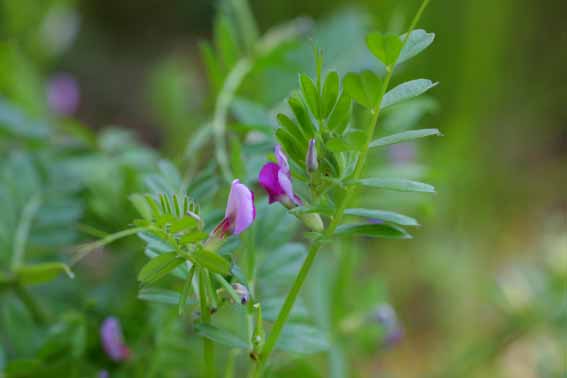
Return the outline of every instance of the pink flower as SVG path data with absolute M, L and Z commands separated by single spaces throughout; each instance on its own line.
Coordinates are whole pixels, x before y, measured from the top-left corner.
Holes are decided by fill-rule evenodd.
M 79 85 L 72 75 L 65 73 L 60 73 L 53 76 L 49 81 L 47 85 L 47 100 L 49 108 L 54 112 L 66 116 L 71 115 L 77 111 L 79 105 L 80 97 Z
M 262 168 L 259 175 L 259 184 L 267 191 L 269 198 L 269 203 L 280 202 L 287 207 L 293 207 L 301 205 L 302 201 L 298 196 L 294 194 L 291 178 L 290 168 L 286 157 L 282 150 L 280 145 L 276 145 L 275 149 L 275 153 L 278 163 L 268 162 Z
M 124 342 L 121 326 L 119 320 L 114 317 L 107 317 L 102 324 L 100 330 L 102 346 L 107 355 L 114 361 L 119 362 L 127 360 L 130 356 L 130 351 Z
M 225 213 L 225 218 L 216 227 L 213 232 L 214 235 L 222 239 L 228 234 L 233 234 L 237 235 L 241 233 L 251 225 L 255 219 L 256 215 L 256 212 L 254 204 L 254 193 L 244 185 L 240 183 L 238 179 L 235 179 L 232 183 Z

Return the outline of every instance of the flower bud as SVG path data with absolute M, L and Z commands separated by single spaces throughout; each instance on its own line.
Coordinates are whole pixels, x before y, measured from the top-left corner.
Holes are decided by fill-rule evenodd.
M 313 172 L 317 170 L 319 166 L 318 162 L 316 144 L 316 140 L 314 139 L 310 139 L 308 149 L 306 157 L 306 163 L 307 171 L 309 172 Z
M 231 285 L 240 299 L 240 303 L 244 305 L 248 302 L 249 298 L 249 292 L 247 288 L 243 285 L 239 283 L 234 283 Z
M 318 232 L 322 232 L 324 229 L 324 225 L 322 220 L 319 214 L 315 213 L 306 213 L 298 216 L 305 225 L 312 230 Z

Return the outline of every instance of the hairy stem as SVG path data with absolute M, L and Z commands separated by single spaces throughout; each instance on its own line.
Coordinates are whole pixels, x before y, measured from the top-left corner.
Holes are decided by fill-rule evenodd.
M 310 247 L 306 258 L 279 313 L 260 356 L 258 366 L 255 376 L 262 375 L 262 369 L 273 350 L 281 333 L 301 289 L 314 262 L 316 256 L 322 244 L 322 240 L 332 237 L 336 229 L 340 224 L 344 215 L 344 212 L 351 200 L 354 192 L 354 186 L 347 186 L 346 191 L 329 225 L 324 232 L 322 239 L 316 240 Z M 388 88 L 393 72 L 395 64 L 387 68 L 387 73 L 381 89 L 377 104 L 372 111 L 372 118 L 367 128 L 365 142 L 361 150 L 353 175 L 352 179 L 355 180 L 359 179 L 365 165 L 369 149 L 369 145 L 373 139 L 380 112 L 382 100 Z M 407 35 L 402 42 L 402 47 L 407 42 L 409 35 L 417 23 L 429 1 L 430 0 L 424 0 L 421 5 L 409 28 Z

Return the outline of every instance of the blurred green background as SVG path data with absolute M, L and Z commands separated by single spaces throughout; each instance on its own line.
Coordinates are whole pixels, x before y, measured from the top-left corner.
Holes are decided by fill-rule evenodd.
M 424 177 L 436 186 L 437 194 L 431 198 L 384 196 L 371 201 L 418 215 L 422 225 L 411 241 L 365 242 L 331 263 L 353 265 L 347 281 L 353 283 L 331 293 L 338 302 L 354 311 L 370 300 L 373 285 L 386 292 L 404 330 L 401 341 L 388 349 L 367 347 L 371 341 L 355 339 L 344 343 L 354 377 L 567 377 L 567 64 L 567 2 L 556 0 L 432 0 L 419 26 L 437 35 L 433 46 L 404 67 L 395 80 L 423 77 L 441 82 L 428 97 L 414 103 L 405 113 L 388 115 L 383 127 L 394 130 L 401 121 L 440 129 L 445 136 L 372 156 L 377 170 L 399 169 L 411 176 Z M 109 134 L 98 146 L 105 153 L 91 164 L 87 220 L 82 222 L 111 232 L 127 225 L 133 212 L 125 204 L 129 186 L 128 170 L 148 170 L 155 161 L 154 149 L 183 168 L 195 157 L 185 151 L 198 126 L 209 118 L 216 98 L 200 55 L 199 42 L 213 38 L 213 21 L 222 8 L 219 3 L 203 0 L 60 0 L 2 0 L 0 11 L 0 95 L 34 122 L 60 123 L 62 129 L 87 140 L 114 125 L 133 132 L 127 135 Z M 363 36 L 370 29 L 403 33 L 418 6 L 418 1 L 254 0 L 250 4 L 261 34 L 276 24 L 301 16 L 314 20 L 310 30 L 292 49 L 290 63 L 253 74 L 255 79 L 243 82 L 242 95 L 271 109 L 296 87 L 297 71 L 313 71 L 310 43 L 323 48 L 327 67 L 346 72 L 364 67 Z M 57 73 L 71 74 L 80 89 L 80 99 L 72 117 L 58 117 L 47 108 L 46 87 Z M 38 142 L 14 138 L 7 125 L 0 137 L 3 161 L 16 151 L 36 148 Z M 131 165 L 126 144 L 139 140 L 145 157 Z M 136 286 L 134 269 L 109 276 L 132 288 Z M 115 171 L 125 175 L 120 183 L 99 185 Z M 66 296 L 61 282 L 45 299 Z M 198 167 L 212 155 L 208 149 L 199 151 Z M 17 357 L 16 348 L 5 348 L 6 360 Z M 0 123 L 9 124 L 8 115 L 3 115 Z M 5 345 L 14 341 L 3 333 Z M 140 323 L 125 333 L 136 333 Z M 91 270 L 89 279 L 99 282 Z

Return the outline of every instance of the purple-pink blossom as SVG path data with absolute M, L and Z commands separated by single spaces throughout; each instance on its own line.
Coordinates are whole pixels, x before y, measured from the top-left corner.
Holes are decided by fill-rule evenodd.
M 61 73 L 53 76 L 49 81 L 47 85 L 47 100 L 49 108 L 54 112 L 66 116 L 74 114 L 77 110 L 79 105 L 80 97 L 79 85 L 72 75 L 65 73 Z
M 114 317 L 107 317 L 103 322 L 100 328 L 100 331 L 102 346 L 108 357 L 117 362 L 126 361 L 130 356 L 130 350 L 125 344 L 120 323 L 118 319 Z
M 258 180 L 260 184 L 266 191 L 269 197 L 269 203 L 280 202 L 288 207 L 300 206 L 302 203 L 301 199 L 294 193 L 289 165 L 287 158 L 283 152 L 280 145 L 276 145 L 275 152 L 277 163 L 271 162 L 266 163 L 261 169 Z
M 251 225 L 255 219 L 256 215 L 256 211 L 254 203 L 254 193 L 237 179 L 235 179 L 232 183 L 225 213 L 225 217 L 214 230 L 213 234 L 222 238 L 229 234 L 233 234 L 237 235 L 241 233 Z

